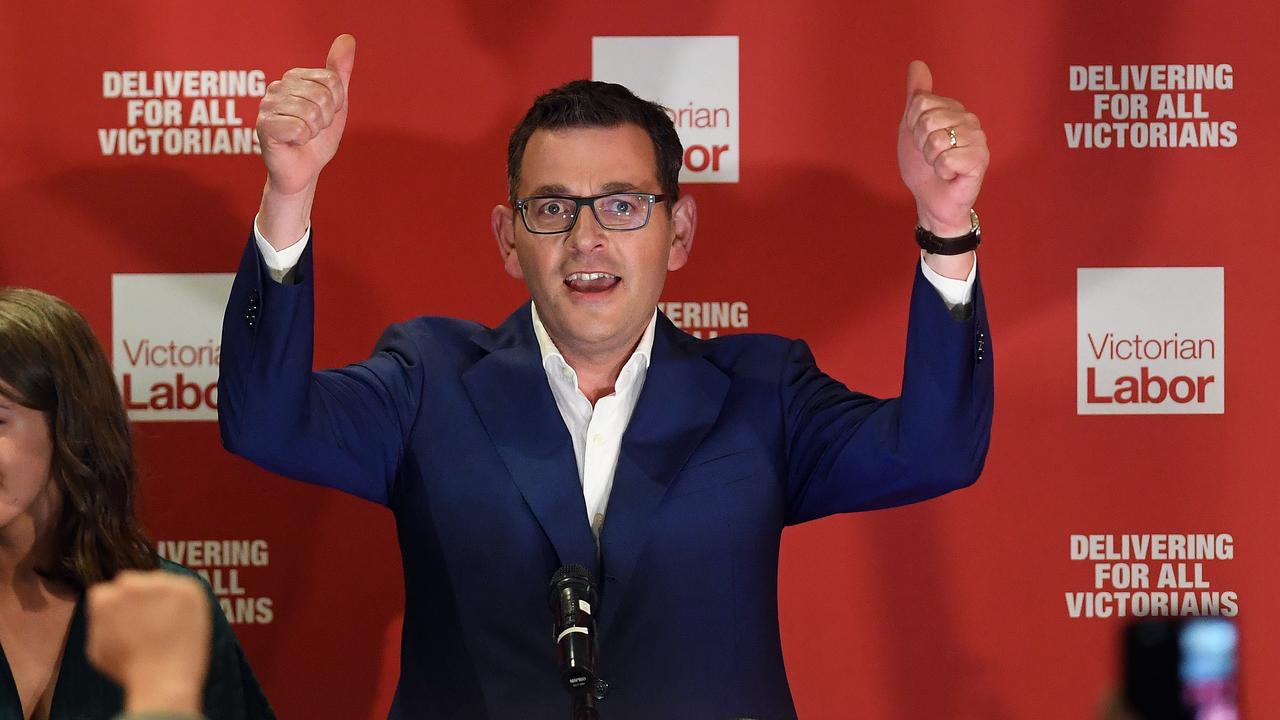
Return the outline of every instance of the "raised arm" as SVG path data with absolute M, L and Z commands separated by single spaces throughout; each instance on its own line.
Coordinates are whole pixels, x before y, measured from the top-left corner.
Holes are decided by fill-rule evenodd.
M 348 92 L 355 56 L 354 36 L 344 34 L 334 40 L 323 68 L 293 68 L 267 87 L 257 119 L 257 130 L 264 160 L 268 172 L 258 216 L 258 227 L 267 241 L 278 252 L 297 242 L 310 225 L 310 213 L 320 173 L 336 153 L 345 127 L 348 113 Z
M 952 255 L 925 253 L 913 287 L 901 397 L 883 400 L 856 393 L 820 371 L 804 343 L 793 345 L 781 382 L 788 448 L 788 522 L 800 522 L 835 513 L 890 507 L 930 498 L 975 482 L 984 464 L 989 443 L 993 409 L 992 347 L 981 286 L 977 285 L 974 250 Z M 933 93 L 933 76 L 925 63 L 916 60 L 908 66 L 906 105 L 899 125 L 897 149 L 901 177 L 915 199 L 918 225 L 938 238 L 961 238 L 971 232 L 971 213 L 989 163 L 988 144 L 977 117 L 956 100 Z M 970 287 L 946 287 L 964 278 Z
M 308 231 L 310 210 L 320 172 L 337 151 L 349 109 L 347 90 L 354 60 L 355 38 L 345 34 L 334 40 L 324 68 L 294 68 L 269 86 L 256 123 L 268 172 L 257 224 L 262 237 L 250 237 L 234 282 L 223 325 L 219 387 L 219 416 L 223 443 L 229 449 L 274 472 L 348 492 L 387 505 L 406 436 L 420 397 L 423 373 L 413 339 L 390 329 L 370 359 L 338 370 L 312 372 L 314 299 L 310 245 L 302 245 L 285 283 L 277 266 L 268 268 L 266 254 L 293 246 Z
M 901 177 L 915 199 L 919 226 L 940 238 L 954 238 L 969 234 L 971 227 L 971 212 L 977 199 L 990 158 L 986 136 L 976 115 L 970 112 L 956 99 L 934 94 L 932 73 L 926 64 L 917 60 L 909 64 L 907 76 L 907 101 L 898 131 L 897 152 Z M 967 278 L 975 262 L 975 254 L 971 251 L 956 255 L 926 254 L 924 260 L 933 271 L 945 277 L 956 279 Z

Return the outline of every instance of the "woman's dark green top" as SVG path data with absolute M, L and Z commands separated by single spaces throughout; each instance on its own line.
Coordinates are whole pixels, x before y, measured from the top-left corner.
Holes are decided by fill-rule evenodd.
M 245 657 L 232 629 L 207 584 L 195 573 L 180 565 L 160 558 L 160 569 L 196 578 L 207 591 L 212 608 L 212 635 L 210 667 L 204 694 L 204 715 L 221 720 L 274 720 L 275 716 Z M 123 694 L 119 687 L 96 670 L 88 661 L 85 654 L 86 626 L 83 596 L 75 608 L 62 658 L 51 706 L 51 720 L 109 720 L 123 709 Z M 6 657 L 0 647 L 0 720 L 23 720 L 23 715 L 19 695 Z

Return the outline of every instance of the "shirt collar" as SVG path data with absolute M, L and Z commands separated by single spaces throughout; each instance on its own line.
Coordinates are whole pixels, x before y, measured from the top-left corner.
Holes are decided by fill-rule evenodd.
M 569 367 L 563 356 L 553 342 L 540 319 L 536 304 L 531 302 L 531 314 L 534 333 L 538 344 L 544 369 L 549 368 L 549 363 L 558 366 Z M 647 370 L 649 366 L 655 335 L 657 310 L 656 308 L 635 350 L 624 366 L 624 370 L 637 364 L 637 358 L 642 367 Z

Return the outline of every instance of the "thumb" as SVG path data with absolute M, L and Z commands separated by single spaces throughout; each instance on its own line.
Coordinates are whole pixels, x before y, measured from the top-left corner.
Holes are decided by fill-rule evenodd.
M 342 34 L 335 39 L 326 58 L 326 68 L 337 72 L 343 84 L 344 89 L 348 88 L 355 58 L 356 40 L 351 34 Z
M 932 92 L 933 79 L 930 69 L 923 61 L 913 60 L 909 65 L 907 71 L 906 100 L 909 105 L 915 94 Z

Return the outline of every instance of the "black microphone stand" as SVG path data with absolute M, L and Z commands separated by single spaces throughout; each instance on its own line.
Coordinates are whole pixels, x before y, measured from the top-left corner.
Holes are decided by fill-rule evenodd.
M 599 720 L 596 704 L 605 697 L 609 685 L 595 673 L 597 649 L 592 607 L 598 604 L 592 576 L 582 565 L 570 565 L 562 566 L 551 578 L 548 601 L 555 618 L 553 633 L 560 659 L 561 681 L 572 697 L 571 720 Z
M 573 704 L 571 720 L 599 720 L 599 713 L 596 707 L 596 702 L 604 698 L 608 686 L 606 682 L 598 677 L 592 681 L 573 692 Z
M 599 714 L 596 709 L 594 699 L 590 693 L 582 692 L 574 695 L 571 720 L 599 720 Z

